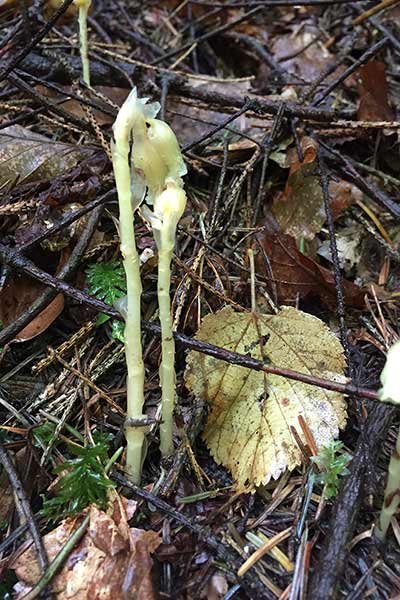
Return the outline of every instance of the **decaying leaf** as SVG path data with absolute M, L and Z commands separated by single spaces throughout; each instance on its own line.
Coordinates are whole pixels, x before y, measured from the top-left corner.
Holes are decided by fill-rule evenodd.
M 361 81 L 358 90 L 360 101 L 357 116 L 359 120 L 368 121 L 390 121 L 394 119 L 394 113 L 389 103 L 388 96 L 388 86 L 385 65 L 382 61 L 373 59 L 359 69 L 359 73 Z
M 262 252 L 257 253 L 256 260 L 257 271 L 268 280 L 270 289 L 279 303 L 296 302 L 297 298 L 304 299 L 317 296 L 328 308 L 335 309 L 337 301 L 336 283 L 334 273 L 318 264 L 316 261 L 302 253 L 298 248 L 295 239 L 291 236 L 279 233 L 272 234 L 260 233 L 258 239 L 262 247 Z M 342 287 L 346 304 L 363 308 L 365 292 L 354 283 L 343 278 Z
M 12 323 L 32 305 L 43 292 L 47 289 L 45 285 L 23 274 L 12 272 L 8 278 L 6 283 L 0 292 L 0 319 L 5 327 Z M 57 294 L 52 301 L 17 334 L 14 339 L 15 341 L 24 342 L 29 340 L 43 333 L 55 320 L 63 311 L 65 302 L 63 294 Z M 60 271 L 70 255 L 70 250 L 67 248 L 62 251 L 56 270 L 56 273 Z M 49 262 L 52 260 L 49 254 L 43 254 L 42 259 L 46 256 Z
M 61 570 L 52 581 L 52 587 L 56 600 L 114 600 L 124 597 L 139 600 L 151 600 L 155 599 L 151 577 L 152 560 L 150 556 L 162 542 L 157 532 L 130 528 L 127 524 L 127 515 L 120 515 L 120 521 L 114 514 L 114 518 L 92 505 L 90 512 L 90 523 L 85 535 L 73 550 Z M 40 576 L 40 572 L 34 548 L 31 544 L 10 566 L 21 581 L 16 585 L 17 599 L 22 598 L 35 584 Z M 44 544 L 49 560 L 53 560 L 82 521 L 83 515 L 79 517 L 69 518 L 63 521 L 59 526 L 44 537 Z
M 334 57 L 330 51 L 325 47 L 319 37 L 319 32 L 314 26 L 307 24 L 299 30 L 277 36 L 275 38 L 272 45 L 272 50 L 275 60 L 278 60 L 285 71 L 291 74 L 299 76 L 306 81 L 311 82 L 318 78 L 328 65 L 334 62 Z
M 289 174 L 284 191 L 275 195 L 272 211 L 283 233 L 291 235 L 297 239 L 303 238 L 311 241 L 322 228 L 326 220 L 326 214 L 323 195 L 316 160 L 318 149 L 318 142 L 304 135 L 300 141 L 304 161 L 300 162 L 295 148 L 290 148 L 287 153 L 285 161 L 285 166 L 290 168 Z M 341 212 L 363 197 L 362 193 L 353 185 L 344 181 L 331 181 L 329 183 L 329 197 L 331 209 L 335 219 L 339 217 Z
M 253 490 L 258 485 L 279 477 L 287 467 L 289 471 L 301 463 L 302 455 L 291 432 L 291 425 L 303 436 L 299 426 L 299 416 L 303 417 L 313 435 L 318 448 L 328 445 L 346 423 L 346 405 L 343 395 L 303 383 L 229 364 L 223 361 L 193 351 L 189 354 L 186 375 L 186 385 L 195 395 L 208 401 L 212 405 L 204 433 L 204 438 L 216 462 L 223 464 L 232 472 L 238 491 Z M 315 317 L 287 306 L 276 315 L 261 315 L 236 312 L 229 307 L 205 318 L 197 334 L 197 338 L 278 366 L 337 381 L 346 381 L 343 373 L 346 363 L 340 342 L 324 323 Z
M 53 141 L 41 135 L 17 125 L 4 128 L 0 133 L 0 187 L 6 184 L 25 183 L 41 179 L 50 179 L 68 171 L 84 158 L 89 158 L 93 153 L 93 149 L 81 147 Z
M 285 191 L 275 197 L 273 207 L 273 213 L 283 232 L 287 233 L 297 238 L 313 239 L 317 233 L 321 230 L 326 218 L 323 199 L 323 195 L 319 177 L 317 173 L 315 164 L 303 164 L 289 175 Z

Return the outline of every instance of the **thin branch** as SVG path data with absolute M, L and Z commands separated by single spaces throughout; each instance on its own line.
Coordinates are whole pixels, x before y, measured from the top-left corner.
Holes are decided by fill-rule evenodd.
M 42 571 L 46 570 L 48 566 L 48 561 L 45 549 L 38 529 L 31 510 L 28 499 L 18 474 L 7 452 L 0 443 L 0 460 L 8 476 L 9 480 L 26 520 L 36 548 L 38 556 L 39 565 Z
M 131 491 L 133 495 L 156 507 L 159 511 L 196 534 L 206 545 L 214 550 L 220 558 L 225 562 L 228 569 L 236 578 L 236 573 L 242 562 L 239 558 L 216 537 L 212 533 L 209 529 L 191 521 L 184 515 L 162 499 L 139 487 L 133 484 L 120 474 L 114 471 L 111 476 L 114 481 Z M 264 585 L 251 574 L 238 579 L 245 590 L 247 587 L 251 593 L 251 598 L 265 598 L 265 590 Z
M 262 361 L 233 352 L 206 342 L 190 338 L 180 333 L 174 333 L 175 340 L 185 347 L 198 351 L 233 364 L 299 381 L 325 389 L 362 398 L 366 398 L 378 401 L 379 397 L 378 392 L 351 384 L 344 384 L 283 368 L 264 364 Z M 90 307 L 97 311 L 102 312 L 118 320 L 123 320 L 122 315 L 115 309 L 101 301 L 88 295 L 38 268 L 33 262 L 22 256 L 16 251 L 0 243 L 0 259 L 20 272 L 24 272 L 41 282 L 63 293 L 77 301 Z M 160 335 L 160 326 L 152 323 L 143 322 L 143 327 L 156 335 Z M 4 334 L 4 329 L 0 334 L 0 345 L 10 340 Z

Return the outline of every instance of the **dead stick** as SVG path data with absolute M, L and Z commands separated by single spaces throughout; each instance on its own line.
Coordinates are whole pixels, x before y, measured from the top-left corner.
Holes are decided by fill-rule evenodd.
M 179 333 L 174 333 L 175 340 L 190 349 L 198 351 L 229 363 L 299 381 L 325 389 L 353 396 L 379 401 L 378 393 L 374 390 L 359 387 L 350 383 L 344 384 L 283 368 L 266 364 L 259 360 L 227 350 L 209 343 L 191 338 Z M 102 312 L 118 320 L 123 320 L 122 315 L 115 309 L 101 301 L 81 291 L 38 268 L 33 262 L 24 257 L 20 253 L 0 243 L 0 259 L 20 272 L 24 272 L 40 282 L 61 292 L 83 305 L 89 306 L 98 312 Z M 160 326 L 152 323 L 143 322 L 143 327 L 156 335 L 160 335 Z M 0 334 L 0 345 L 11 340 L 4 335 L 4 329 Z
M 45 549 L 33 516 L 24 488 L 17 472 L 7 452 L 0 443 L 0 460 L 6 472 L 13 490 L 20 505 L 33 539 L 37 552 L 39 565 L 42 571 L 46 570 L 48 566 L 48 561 Z

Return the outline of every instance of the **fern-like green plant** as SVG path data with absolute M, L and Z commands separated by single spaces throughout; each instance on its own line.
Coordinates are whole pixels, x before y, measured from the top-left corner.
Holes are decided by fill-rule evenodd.
M 338 492 L 340 482 L 339 478 L 350 473 L 347 467 L 353 456 L 345 452 L 341 452 L 344 444 L 340 441 L 333 441 L 330 445 L 321 449 L 318 455 L 310 458 L 319 468 L 321 472 L 315 476 L 314 481 L 324 485 L 324 492 L 326 497 L 331 498 L 336 496 Z
M 98 433 L 95 438 L 95 445 L 83 447 L 70 444 L 69 449 L 77 458 L 66 460 L 54 470 L 55 474 L 64 473 L 60 478 L 55 488 L 55 497 L 49 499 L 44 497 L 41 515 L 54 523 L 67 516 L 74 515 L 93 503 L 104 509 L 107 502 L 107 491 L 115 486 L 105 474 L 105 469 L 108 459 L 108 445 L 110 436 Z
M 89 285 L 89 292 L 108 304 L 112 305 L 120 298 L 126 295 L 126 282 L 124 270 L 120 260 L 114 260 L 107 263 L 95 263 L 88 266 L 86 273 Z M 113 319 L 111 326 L 111 334 L 114 339 L 124 342 L 124 323 Z M 97 326 L 109 321 L 110 317 L 104 313 L 100 313 L 97 318 Z

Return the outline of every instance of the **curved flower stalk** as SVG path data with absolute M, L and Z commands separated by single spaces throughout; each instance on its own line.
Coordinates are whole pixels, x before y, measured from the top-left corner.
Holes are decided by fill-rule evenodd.
M 169 180 L 164 191 L 155 198 L 154 205 L 154 214 L 149 209 L 142 211 L 151 223 L 158 249 L 158 293 L 159 311 L 162 339 L 162 357 L 160 375 L 160 380 L 162 391 L 162 422 L 160 426 L 160 448 L 163 456 L 169 456 L 173 451 L 173 413 L 175 402 L 175 345 L 173 335 L 170 296 L 171 270 L 171 260 L 175 241 L 177 225 L 185 209 L 186 203 L 186 195 L 182 187 L 182 182 L 180 177 Z
M 74 0 L 74 5 L 78 6 L 79 37 L 81 60 L 82 64 L 83 78 L 84 82 L 90 87 L 90 72 L 88 54 L 87 27 L 87 17 L 89 8 L 91 4 L 91 0 Z
M 400 502 L 400 428 L 399 430 L 396 445 L 390 460 L 388 470 L 388 479 L 384 495 L 384 501 L 375 532 L 377 539 L 384 540 L 392 518 L 396 512 Z M 388 351 L 386 363 L 381 375 L 382 387 L 380 391 L 380 399 L 398 405 L 400 404 L 400 379 L 399 375 L 400 365 L 400 341 L 398 341 Z
M 141 343 L 141 286 L 139 258 L 135 242 L 134 227 L 134 212 L 141 202 L 143 195 L 131 183 L 131 173 L 129 158 L 131 137 L 145 136 L 146 126 L 145 118 L 159 109 L 154 105 L 145 106 L 146 99 L 138 100 L 135 88 L 121 107 L 113 127 L 114 139 L 111 146 L 113 165 L 119 204 L 119 221 L 120 245 L 127 282 L 127 306 L 125 320 L 125 349 L 127 369 L 127 420 L 125 430 L 127 445 L 126 469 L 131 480 L 136 483 L 140 483 L 144 440 L 147 429 L 145 425 L 140 426 L 140 421 L 144 421 L 143 407 L 144 401 L 144 368 Z

